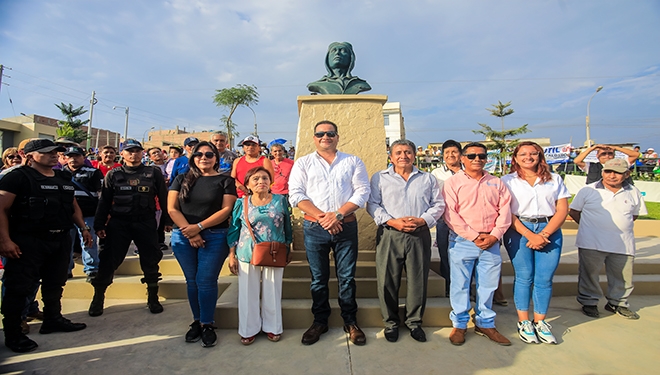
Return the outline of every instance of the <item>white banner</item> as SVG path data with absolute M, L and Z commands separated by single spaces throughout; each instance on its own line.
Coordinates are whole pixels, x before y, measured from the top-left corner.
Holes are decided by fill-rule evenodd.
M 550 164 L 564 163 L 570 160 L 571 147 L 571 143 L 564 144 L 555 146 L 544 147 L 544 155 L 547 163 Z

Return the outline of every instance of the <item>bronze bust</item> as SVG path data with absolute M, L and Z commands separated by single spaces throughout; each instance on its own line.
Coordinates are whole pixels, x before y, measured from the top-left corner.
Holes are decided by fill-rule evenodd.
M 347 42 L 334 42 L 329 45 L 325 60 L 325 66 L 328 73 L 319 80 L 308 84 L 307 87 L 310 92 L 322 94 L 356 94 L 360 92 L 371 90 L 371 86 L 365 81 L 356 76 L 352 76 L 351 72 L 354 67 L 355 61 L 355 56 L 352 45 Z

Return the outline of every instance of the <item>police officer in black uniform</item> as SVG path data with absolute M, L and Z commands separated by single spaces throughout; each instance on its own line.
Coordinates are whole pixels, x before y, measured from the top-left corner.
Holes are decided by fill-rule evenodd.
M 161 207 L 167 207 L 167 188 L 160 168 L 142 165 L 143 147 L 139 142 L 133 139 L 127 139 L 123 144 L 121 149 L 124 165 L 108 172 L 105 178 L 94 222 L 94 228 L 99 238 L 107 238 L 104 249 L 99 256 L 100 260 L 98 274 L 91 282 L 94 287 L 94 296 L 88 311 L 90 316 L 100 316 L 103 312 L 104 295 L 107 287 L 112 283 L 114 272 L 123 262 L 132 240 L 139 250 L 140 263 L 144 276 L 140 281 L 147 285 L 148 297 L 147 305 L 151 313 L 160 313 L 164 310 L 158 299 L 158 281 L 160 280 L 159 263 L 162 258 L 162 253 L 158 244 L 155 211 L 155 198 L 158 197 Z M 170 228 L 172 221 L 164 210 L 161 218 Z
M 39 345 L 21 332 L 21 314 L 32 286 L 41 279 L 44 320 L 39 333 L 68 332 L 82 330 L 87 326 L 83 323 L 73 323 L 61 315 L 61 295 L 67 279 L 71 248 L 69 232 L 74 223 L 81 228 L 86 245 L 91 244 L 91 235 L 85 227 L 81 211 L 74 198 L 74 187 L 68 173 L 51 169 L 58 163 L 58 152 L 64 152 L 64 148 L 47 139 L 36 139 L 27 143 L 24 150 L 27 158 L 27 165 L 17 168 L 6 175 L 0 182 L 0 255 L 6 258 L 4 278 L 5 293 L 2 304 L 5 345 L 15 352 L 29 352 Z

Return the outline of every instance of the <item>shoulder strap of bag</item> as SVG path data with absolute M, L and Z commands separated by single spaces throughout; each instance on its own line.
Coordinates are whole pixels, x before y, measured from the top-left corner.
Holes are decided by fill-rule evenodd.
M 246 225 L 255 244 L 257 243 L 257 241 L 254 235 L 252 227 L 248 217 L 248 213 L 249 197 L 250 196 L 246 195 L 244 197 L 244 217 Z

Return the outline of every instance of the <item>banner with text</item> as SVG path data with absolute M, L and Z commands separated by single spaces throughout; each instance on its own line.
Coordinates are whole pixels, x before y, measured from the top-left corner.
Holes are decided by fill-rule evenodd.
M 571 146 L 571 142 L 566 144 L 546 147 L 544 149 L 544 155 L 546 160 L 548 164 L 552 164 L 563 163 L 570 161 Z

